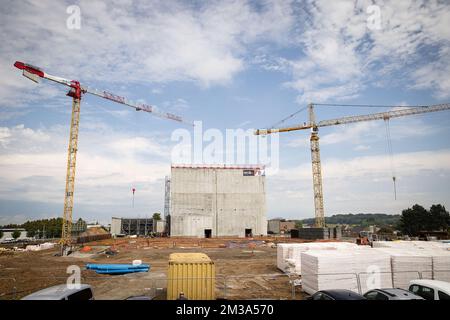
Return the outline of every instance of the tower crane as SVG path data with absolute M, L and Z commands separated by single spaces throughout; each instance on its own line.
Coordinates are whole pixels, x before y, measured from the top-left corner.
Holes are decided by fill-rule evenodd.
M 78 137 L 80 108 L 80 102 L 83 94 L 90 94 L 125 105 L 139 111 L 149 112 L 158 117 L 192 125 L 193 124 L 174 114 L 166 112 L 162 112 L 150 105 L 142 103 L 135 103 L 122 96 L 117 95 L 106 91 L 102 91 L 81 85 L 79 81 L 66 79 L 45 73 L 41 68 L 18 61 L 15 61 L 14 66 L 22 71 L 24 76 L 38 84 L 40 78 L 46 79 L 66 86 L 70 88 L 66 96 L 73 97 L 68 151 L 68 155 L 66 181 L 64 202 L 63 221 L 61 240 L 60 242 L 62 255 L 66 255 L 70 249 L 71 245 L 72 215 L 74 200 L 74 193 Z
M 315 223 L 316 227 L 325 227 L 322 182 L 322 177 L 318 131 L 320 127 L 324 127 L 373 120 L 387 120 L 394 118 L 418 114 L 441 111 L 450 109 L 450 104 L 440 104 L 428 106 L 424 106 L 371 114 L 364 115 L 350 116 L 316 122 L 314 111 L 314 105 L 319 105 L 312 103 L 308 105 L 309 115 L 309 122 L 299 125 L 276 128 L 264 129 L 256 129 L 254 135 L 266 135 L 275 133 L 295 131 L 300 130 L 311 129 L 310 144 L 312 164 L 313 184 L 315 215 Z

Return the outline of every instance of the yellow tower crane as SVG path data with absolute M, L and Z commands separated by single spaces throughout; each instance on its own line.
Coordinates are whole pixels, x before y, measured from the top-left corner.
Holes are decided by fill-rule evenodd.
M 309 114 L 309 122 L 304 124 L 278 128 L 264 129 L 255 130 L 255 135 L 266 135 L 276 133 L 294 131 L 307 129 L 311 129 L 310 141 L 312 165 L 313 183 L 315 214 L 315 223 L 316 227 L 325 227 L 322 182 L 322 177 L 319 142 L 319 134 L 318 136 L 319 127 L 323 127 L 358 122 L 376 120 L 387 120 L 394 118 L 418 114 L 441 111 L 450 109 L 450 104 L 439 104 L 430 106 L 412 107 L 403 109 L 365 115 L 349 116 L 335 119 L 323 120 L 316 123 L 314 111 L 314 106 L 319 104 L 308 104 Z
M 73 98 L 70 132 L 69 139 L 66 184 L 64 201 L 63 222 L 61 238 L 61 251 L 62 255 L 67 255 L 71 248 L 72 215 L 74 202 L 74 193 L 76 166 L 76 160 L 78 139 L 80 108 L 80 102 L 83 94 L 88 93 L 106 99 L 134 108 L 137 111 L 143 111 L 151 113 L 159 117 L 191 125 L 193 124 L 184 120 L 180 117 L 171 113 L 162 112 L 153 106 L 141 103 L 135 103 L 124 97 L 105 91 L 100 91 L 86 86 L 82 86 L 78 81 L 65 79 L 47 74 L 40 68 L 16 60 L 14 66 L 23 71 L 24 76 L 37 83 L 40 78 L 47 79 L 71 88 L 67 95 Z

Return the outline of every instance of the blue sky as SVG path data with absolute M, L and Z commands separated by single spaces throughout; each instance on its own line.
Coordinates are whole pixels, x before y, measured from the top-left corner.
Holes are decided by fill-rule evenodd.
M 449 102 L 450 98 L 450 5 L 438 1 L 212 1 L 207 3 L 180 1 L 9 1 L 3 5 L 0 14 L 0 35 L 3 45 L 0 49 L 0 224 L 47 217 L 56 217 L 62 215 L 71 102 L 62 86 L 43 81 L 37 85 L 23 77 L 12 65 L 17 60 L 39 66 L 52 75 L 78 80 L 83 84 L 148 103 L 191 120 L 203 120 L 203 129 L 252 129 L 268 127 L 311 102 L 334 102 L 348 104 L 426 105 Z M 380 121 L 325 128 L 320 130 L 324 188 L 325 214 L 369 212 L 399 213 L 417 202 L 427 207 L 436 202 L 448 205 L 450 176 L 449 111 L 390 120 L 398 198 L 394 199 L 384 122 Z M 175 143 L 170 137 L 176 129 L 188 127 L 131 110 L 118 104 L 86 94 L 82 100 L 74 216 L 109 223 L 111 216 L 148 216 L 164 208 L 164 176 L 170 173 L 171 151 Z M 280 163 L 278 172 L 267 176 L 268 217 L 305 218 L 313 217 L 313 198 L 308 132 L 297 131 L 280 135 Z M 390 108 L 316 107 L 317 120 L 385 111 Z M 81 29 L 67 29 L 67 8 L 71 5 L 80 6 Z M 367 7 L 376 4 L 380 13 L 380 29 L 369 28 Z M 305 111 L 283 124 L 302 123 L 308 119 Z M 132 186 L 137 188 L 134 209 L 131 205 Z

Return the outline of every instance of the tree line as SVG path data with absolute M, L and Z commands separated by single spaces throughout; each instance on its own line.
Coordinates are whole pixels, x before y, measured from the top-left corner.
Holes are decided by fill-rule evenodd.
M 337 214 L 330 217 L 325 217 L 325 222 L 328 224 L 336 224 L 357 225 L 365 227 L 372 225 L 383 226 L 387 226 L 396 225 L 400 221 L 401 215 L 394 215 L 378 213 L 363 213 L 353 214 Z M 313 218 L 311 219 L 305 219 L 300 222 L 310 225 L 315 223 L 315 219 Z
M 398 224 L 398 229 L 402 231 L 405 234 L 412 236 L 418 236 L 422 232 L 429 232 L 433 231 L 444 232 L 448 232 L 450 225 L 450 213 L 440 204 L 432 205 L 428 211 L 421 205 L 416 204 L 410 208 L 403 210 L 400 220 Z
M 450 215 L 443 205 L 439 204 L 432 205 L 429 210 L 420 205 L 416 204 L 411 208 L 403 209 L 401 215 L 377 214 L 339 214 L 324 218 L 327 224 L 341 224 L 356 225 L 364 227 L 374 225 L 390 231 L 394 229 L 401 231 L 404 235 L 417 236 L 425 232 L 449 232 L 450 224 Z M 305 219 L 300 221 L 305 224 L 314 224 L 315 219 Z
M 3 226 L 2 228 L 21 228 L 25 229 L 27 233 L 27 237 L 46 238 L 55 238 L 60 237 L 62 231 L 62 227 L 63 219 L 61 218 L 54 218 L 50 219 L 45 219 L 30 221 L 28 221 L 20 225 L 16 224 L 11 224 Z M 20 237 L 20 231 L 19 234 Z

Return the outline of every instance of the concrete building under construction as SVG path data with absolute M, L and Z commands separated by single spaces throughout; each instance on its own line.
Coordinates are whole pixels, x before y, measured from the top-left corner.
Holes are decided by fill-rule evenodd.
M 156 220 L 152 218 L 124 218 L 112 217 L 111 228 L 111 234 L 114 236 L 137 235 L 138 236 L 146 236 L 152 233 L 164 233 L 164 228 L 165 222 L 161 220 Z
M 169 231 L 171 236 L 213 237 L 228 236 L 246 237 L 267 234 L 267 231 L 264 166 L 190 166 L 173 165 L 171 169 L 170 188 Z

